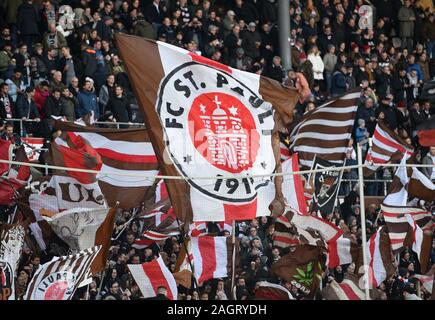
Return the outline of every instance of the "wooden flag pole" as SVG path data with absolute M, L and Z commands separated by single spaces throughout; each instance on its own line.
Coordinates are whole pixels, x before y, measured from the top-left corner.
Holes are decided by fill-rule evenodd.
M 236 244 L 235 246 L 236 239 L 236 235 L 235 220 L 232 220 L 232 243 L 233 247 L 232 254 L 232 267 L 231 286 L 231 295 L 232 299 L 236 300 L 234 295 L 235 277 L 235 268 L 236 248 Z
M 363 257 L 364 279 L 365 296 L 366 300 L 370 300 L 369 289 L 369 283 L 367 254 L 367 250 L 366 246 L 367 242 L 366 227 L 365 206 L 364 197 L 364 182 L 363 178 L 362 155 L 362 149 L 360 143 L 357 144 L 358 162 L 359 187 L 360 207 L 361 222 L 362 236 L 362 245 Z M 358 270 L 355 271 L 358 272 Z

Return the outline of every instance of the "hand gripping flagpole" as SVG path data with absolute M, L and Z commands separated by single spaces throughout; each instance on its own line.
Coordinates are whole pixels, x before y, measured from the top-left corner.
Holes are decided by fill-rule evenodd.
M 367 257 L 366 252 L 366 246 L 367 242 L 366 229 L 365 207 L 364 196 L 364 182 L 363 178 L 362 155 L 362 149 L 360 143 L 357 144 L 358 162 L 359 189 L 360 205 L 361 226 L 362 232 L 362 248 L 363 254 L 364 282 L 365 296 L 366 300 L 370 300 L 369 289 L 369 274 Z

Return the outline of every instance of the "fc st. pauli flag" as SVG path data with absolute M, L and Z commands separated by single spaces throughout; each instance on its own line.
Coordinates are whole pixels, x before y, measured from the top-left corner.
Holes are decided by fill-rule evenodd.
M 188 177 L 188 180 L 166 180 L 169 193 L 176 215 L 184 219 L 192 216 L 194 221 L 207 221 L 242 220 L 270 214 L 268 207 L 275 195 L 275 187 L 270 176 L 275 170 L 275 161 L 271 137 L 277 118 L 284 123 L 291 121 L 294 107 L 298 95 L 296 90 L 284 87 L 276 81 L 257 75 L 234 69 L 168 44 L 125 35 L 117 34 L 116 40 L 140 105 L 144 108 L 146 124 L 163 174 L 167 175 Z M 199 177 L 214 177 L 209 179 L 199 179 Z M 264 175 L 264 177 L 252 177 L 256 175 Z

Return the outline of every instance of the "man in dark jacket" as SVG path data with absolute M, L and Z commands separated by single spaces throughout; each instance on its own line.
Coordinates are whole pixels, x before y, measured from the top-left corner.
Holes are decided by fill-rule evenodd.
M 391 75 L 390 67 L 387 65 L 383 67 L 381 72 L 377 75 L 376 80 L 377 88 L 377 94 L 380 96 L 385 96 L 391 93 L 392 92 L 391 81 L 392 76 Z
M 98 63 L 95 50 L 89 46 L 85 46 L 82 52 L 83 73 L 83 76 L 93 78 L 97 70 L 98 64 Z
M 129 122 L 131 118 L 131 109 L 130 104 L 124 94 L 124 89 L 119 85 L 115 85 L 115 95 L 110 98 L 107 106 L 107 110 L 111 111 L 113 115 L 117 122 Z M 127 125 L 121 125 L 121 128 L 127 128 Z
M 32 47 L 34 38 L 38 35 L 38 29 L 39 17 L 36 6 L 33 4 L 33 0 L 26 0 L 19 6 L 17 16 L 17 27 L 19 35 L 22 41 L 27 44 L 28 50 L 31 55 L 32 52 Z
M 393 96 L 390 94 L 385 96 L 381 96 L 380 99 L 381 102 L 379 106 L 376 110 L 376 116 L 378 117 L 381 112 L 383 112 L 385 116 L 384 121 L 388 127 L 392 129 L 392 130 L 396 129 L 398 125 L 397 121 L 397 117 L 394 104 L 393 101 Z
M 44 108 L 45 117 L 42 122 L 41 127 L 42 134 L 45 139 L 50 139 L 52 136 L 54 120 L 51 116 L 55 116 L 57 117 L 61 116 L 61 100 L 60 102 L 61 93 L 59 89 L 55 87 L 45 101 Z
M 244 33 L 242 39 L 242 46 L 244 50 L 246 55 L 251 58 L 254 59 L 258 58 L 260 55 L 261 36 L 260 35 L 256 30 L 256 25 L 254 22 L 250 22 L 248 26 L 248 32 Z
M 336 97 L 340 95 L 345 93 L 347 89 L 346 76 L 348 64 L 342 64 L 339 70 L 336 70 L 333 74 L 332 78 L 332 82 L 331 93 L 333 97 Z
M 33 99 L 36 90 L 32 87 L 27 87 L 24 94 L 19 94 L 17 98 L 16 105 L 17 117 L 22 119 L 24 121 L 23 126 L 23 135 L 30 133 L 34 134 L 38 126 L 34 126 L 32 122 L 25 121 L 29 119 L 33 119 L 37 122 L 41 121 L 38 109 Z
M 9 119 L 13 118 L 14 114 L 14 109 L 12 97 L 8 94 L 9 88 L 8 84 L 4 82 L 0 84 L 0 119 Z
M 272 60 L 272 62 L 269 68 L 267 68 L 266 72 L 266 76 L 276 80 L 281 83 L 283 81 L 284 75 L 284 70 L 281 64 L 281 59 L 279 56 L 275 56 Z
M 104 16 L 101 20 L 97 22 L 96 28 L 98 36 L 103 40 L 111 40 L 113 36 L 112 34 L 112 30 L 110 26 L 113 24 L 113 18 L 109 16 Z
M 60 99 L 61 103 L 61 112 L 62 116 L 66 117 L 68 121 L 75 121 L 76 119 L 75 110 L 78 104 L 78 101 L 76 97 L 71 93 L 67 87 L 63 87 L 62 94 Z
M 407 76 L 406 75 L 406 70 L 404 69 L 400 69 L 398 75 L 392 78 L 392 82 L 391 82 L 394 95 L 394 102 L 399 106 L 407 106 L 407 90 L 409 87 L 409 80 Z

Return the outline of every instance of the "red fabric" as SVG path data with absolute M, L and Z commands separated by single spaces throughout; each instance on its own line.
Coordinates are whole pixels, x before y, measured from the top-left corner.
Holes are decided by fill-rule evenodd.
M 0 205 L 13 205 L 14 201 L 14 192 L 22 187 L 22 184 L 17 181 L 14 179 L 4 179 L 0 180 Z
M 419 144 L 426 147 L 435 146 L 435 129 L 430 129 L 432 130 L 423 130 L 418 132 L 417 134 L 419 138 Z
M 232 73 L 232 69 L 225 65 L 218 62 L 190 52 L 189 51 L 189 56 L 191 56 L 192 60 L 199 63 L 210 66 L 214 68 L 219 69 L 226 72 L 230 74 Z
M 240 220 L 249 220 L 254 219 L 256 218 L 257 208 L 257 199 L 256 199 L 251 202 L 246 204 L 240 205 L 236 205 L 224 204 L 225 221 Z
M 49 93 L 48 91 L 44 93 L 37 87 L 35 90 L 34 100 L 39 112 L 41 120 L 42 119 L 46 118 L 45 117 L 44 105 L 46 100 L 49 95 Z
M 157 291 L 160 286 L 164 286 L 167 290 L 167 295 L 168 299 L 173 300 L 177 298 L 178 297 L 173 297 L 169 284 L 157 260 L 151 260 L 153 261 L 142 264 L 142 267 L 144 272 L 148 277 L 155 292 L 157 293 Z
M 6 140 L 0 139 L 0 159 L 5 160 L 10 160 L 9 157 L 9 150 L 11 143 L 11 142 Z M 9 165 L 6 163 L 0 163 L 0 175 L 1 175 L 9 170 Z
M 70 141 L 70 147 L 67 147 L 58 145 L 57 147 L 58 151 L 62 154 L 65 167 L 72 168 L 76 168 L 94 170 L 99 171 L 102 165 L 102 161 L 100 156 L 95 149 L 94 149 L 80 136 L 68 133 L 69 143 Z M 69 171 L 68 174 L 72 177 L 76 179 L 80 182 L 84 184 L 92 183 L 96 181 L 96 174 L 92 173 L 88 173 Z
M 198 242 L 199 251 L 200 251 L 202 259 L 202 272 L 200 277 L 197 281 L 200 283 L 210 279 L 214 279 L 214 272 L 216 268 L 217 263 L 216 262 L 217 257 L 216 256 L 215 241 L 214 237 L 205 236 L 200 238 Z M 221 259 L 227 257 L 219 257 Z

